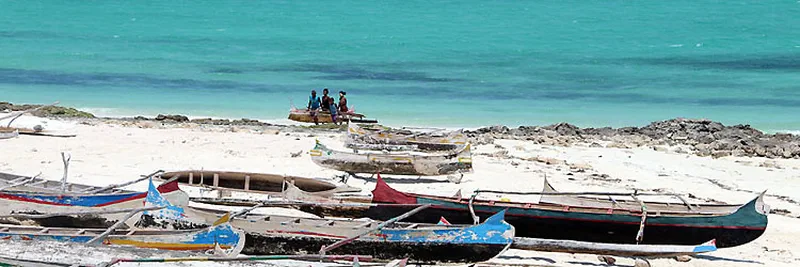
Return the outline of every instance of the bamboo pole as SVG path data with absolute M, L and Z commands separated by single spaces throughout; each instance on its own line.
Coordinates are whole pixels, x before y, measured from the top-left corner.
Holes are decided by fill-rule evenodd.
M 17 183 L 2 187 L 0 187 L 0 191 L 3 191 L 7 189 L 15 187 L 24 185 L 30 183 L 34 181 L 38 178 L 39 175 L 36 176 L 32 177 L 31 177 L 28 179 Z
M 117 228 L 118 228 L 124 224 L 125 222 L 136 214 L 143 211 L 139 210 L 134 210 L 125 215 L 126 216 L 121 219 L 116 223 L 107 229 L 106 230 L 106 231 L 99 235 L 86 242 L 86 244 L 92 244 L 96 242 L 104 239 L 109 235 Z M 158 207 L 161 208 L 165 208 L 163 207 Z
M 150 174 L 134 180 L 122 183 L 109 185 L 104 187 L 94 189 L 90 189 L 84 191 L 87 193 L 94 194 L 99 193 L 113 189 L 121 187 L 123 187 L 143 181 L 148 179 L 156 175 L 164 172 L 163 170 L 159 170 Z
M 324 256 L 326 252 L 332 250 L 341 246 L 349 243 L 361 237 L 369 234 L 375 231 L 381 230 L 383 228 L 388 225 L 404 219 L 425 209 L 432 206 L 429 204 L 425 204 L 414 209 L 401 215 L 386 221 L 379 224 L 375 227 L 356 235 L 336 242 L 328 246 L 323 245 L 320 250 L 319 255 Z
M 251 212 L 257 208 L 263 207 L 265 203 L 261 203 L 261 204 L 256 205 L 242 210 L 232 214 L 230 217 L 232 219 L 235 217 L 244 215 L 250 212 Z
M 425 205 L 423 204 L 402 204 L 380 203 L 324 203 L 302 202 L 280 201 L 282 202 L 261 202 L 262 206 L 260 207 L 269 207 L 292 206 L 318 206 L 341 207 L 383 207 L 387 206 L 398 207 L 417 207 Z M 190 197 L 190 201 L 216 205 L 223 205 L 230 204 L 235 202 L 210 198 L 202 198 Z M 257 202 L 244 200 L 248 203 L 259 203 Z
M 60 189 L 62 194 L 66 192 L 66 187 L 68 174 L 68 170 L 69 162 L 71 159 L 71 155 L 67 156 L 66 157 L 64 152 L 61 152 L 62 159 L 64 166 L 64 170 L 63 175 L 61 181 L 61 185 Z
M 70 213 L 54 213 L 36 214 L 14 213 L 7 215 L 0 215 L 0 218 L 6 217 L 17 218 L 30 218 L 34 219 L 39 218 L 47 218 L 61 216 L 71 216 L 84 215 L 107 214 L 112 214 L 130 212 L 136 211 L 138 212 L 145 211 L 158 210 L 164 207 L 148 207 L 146 208 L 120 209 L 115 209 L 96 211 L 68 212 Z
M 607 192 L 519 192 L 507 191 L 485 190 L 476 190 L 475 193 L 485 193 L 506 194 L 529 195 L 590 195 L 613 196 L 631 196 L 631 193 Z M 679 196 L 678 194 L 660 193 L 639 193 L 637 192 L 633 195 L 642 196 Z

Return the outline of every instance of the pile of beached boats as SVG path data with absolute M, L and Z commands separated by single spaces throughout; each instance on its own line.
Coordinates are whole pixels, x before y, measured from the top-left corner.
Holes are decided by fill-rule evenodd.
M 516 249 L 640 257 L 667 257 L 697 254 L 745 244 L 759 237 L 766 229 L 768 208 L 763 202 L 763 193 L 744 205 L 702 205 L 679 202 L 624 201 L 609 193 L 560 193 L 547 183 L 543 192 L 490 192 L 512 194 L 536 194 L 541 196 L 539 203 L 524 203 L 484 200 L 478 197 L 482 190 L 468 198 L 435 196 L 401 192 L 391 188 L 379 174 L 372 195 L 358 195 L 357 189 L 311 178 L 251 173 L 207 171 L 182 171 L 178 172 L 157 172 L 127 183 L 102 187 L 65 183 L 39 178 L 0 173 L 0 218 L 0 239 L 49 240 L 175 250 L 215 250 L 218 260 L 235 258 L 240 252 L 249 255 L 285 255 L 266 258 L 251 257 L 246 259 L 285 259 L 340 260 L 345 257 L 377 261 L 389 261 L 397 259 L 425 263 L 469 263 L 486 261 L 511 248 Z M 302 216 L 279 214 L 256 214 L 257 209 L 266 207 L 295 209 L 309 213 Z M 178 185 L 222 192 L 212 197 L 190 198 Z M 118 188 L 140 181 L 150 181 L 148 192 L 132 192 Z M 249 199 L 230 198 L 233 193 L 256 195 Z
M 272 259 L 386 261 L 399 265 L 407 263 L 471 263 L 487 261 L 509 249 L 578 253 L 646 258 L 692 255 L 745 244 L 758 238 L 766 229 L 768 208 L 763 201 L 763 194 L 742 205 L 693 204 L 676 195 L 675 202 L 643 201 L 644 193 L 558 192 L 546 181 L 542 192 L 506 192 L 477 190 L 470 197 L 425 195 L 394 190 L 380 174 L 415 175 L 445 175 L 472 171 L 470 146 L 462 132 L 417 133 L 363 128 L 350 124 L 345 145 L 351 152 L 333 150 L 318 142 L 310 154 L 314 163 L 351 174 L 362 173 L 378 174 L 371 194 L 360 193 L 361 189 L 313 178 L 257 173 L 204 170 L 165 172 L 159 171 L 125 183 L 100 187 L 0 173 L 0 239 L 50 240 L 175 250 L 214 251 L 214 260 L 268 260 Z M 537 203 L 514 202 L 481 198 L 488 193 L 499 195 L 519 194 L 540 196 Z M 127 191 L 120 188 L 139 182 L 150 182 L 146 192 Z M 270 213 L 260 212 L 269 207 Z
M 431 176 L 470 172 L 472 167 L 471 147 L 463 134 L 459 132 L 447 133 L 442 136 L 397 133 L 366 129 L 362 128 L 352 122 L 348 127 L 345 146 L 353 150 L 352 152 L 334 150 L 317 141 L 315 146 L 310 152 L 313 162 L 321 166 L 352 174 L 361 173 L 377 173 L 405 175 Z

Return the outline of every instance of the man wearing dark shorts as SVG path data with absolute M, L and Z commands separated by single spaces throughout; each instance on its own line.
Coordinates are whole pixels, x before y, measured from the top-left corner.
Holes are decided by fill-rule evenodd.
M 314 123 L 318 125 L 317 111 L 320 107 L 321 103 L 320 102 L 320 98 L 316 96 L 316 91 L 312 89 L 311 93 L 311 97 L 310 95 L 309 100 L 307 107 L 308 112 L 309 111 L 311 116 L 312 116 Z

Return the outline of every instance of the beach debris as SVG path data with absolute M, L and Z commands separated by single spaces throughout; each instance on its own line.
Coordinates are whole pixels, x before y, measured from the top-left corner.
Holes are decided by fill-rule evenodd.
M 649 267 L 651 266 L 648 260 L 640 258 L 638 258 L 634 260 L 634 267 Z
M 617 260 L 613 257 L 609 256 L 598 255 L 597 257 L 599 261 L 604 263 L 608 265 L 614 265 L 616 261 Z
M 290 153 L 290 155 L 293 159 L 294 158 L 301 156 L 303 154 L 304 150 L 300 150 L 300 151 L 292 153 Z
M 447 180 L 451 182 L 459 185 L 465 175 L 463 173 L 459 173 L 457 174 L 452 174 L 447 176 Z M 460 189 L 459 192 L 460 194 Z

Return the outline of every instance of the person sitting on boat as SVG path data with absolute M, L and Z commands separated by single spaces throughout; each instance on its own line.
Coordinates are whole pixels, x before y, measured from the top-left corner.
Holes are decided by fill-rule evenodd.
M 316 91 L 312 89 L 311 93 L 311 97 L 310 95 L 307 109 L 312 117 L 315 124 L 318 124 L 317 111 L 320 107 L 321 103 L 320 102 L 320 98 L 316 95 Z
M 321 108 L 323 112 L 325 111 L 329 111 L 330 104 L 329 101 L 332 103 L 334 100 L 333 98 L 328 95 L 329 91 L 328 88 L 324 88 L 323 91 L 323 95 L 321 99 Z
M 332 123 L 337 124 L 337 109 L 335 101 L 334 102 L 333 98 L 329 98 L 328 104 L 329 104 L 328 109 L 331 115 Z
M 346 92 L 344 91 L 340 91 L 339 93 L 340 99 L 339 97 L 339 102 L 338 106 L 339 112 L 343 114 L 348 112 L 347 101 L 346 96 Z

